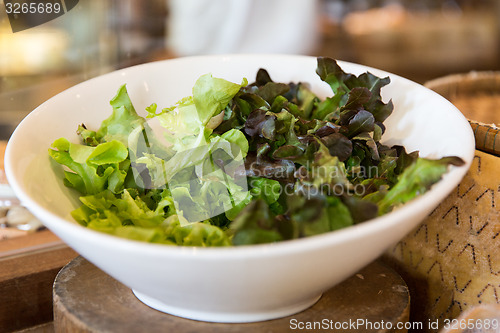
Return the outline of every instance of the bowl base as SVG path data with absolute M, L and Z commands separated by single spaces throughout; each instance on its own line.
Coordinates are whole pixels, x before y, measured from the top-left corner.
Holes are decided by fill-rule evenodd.
M 238 312 L 227 312 L 205 311 L 200 311 L 177 307 L 162 302 L 141 293 L 135 290 L 132 290 L 135 296 L 143 303 L 152 308 L 165 313 L 180 317 L 199 321 L 225 323 L 243 323 L 256 322 L 276 319 L 292 315 L 302 311 L 312 306 L 321 298 L 321 294 L 284 307 L 264 312 L 250 312 L 246 313 Z

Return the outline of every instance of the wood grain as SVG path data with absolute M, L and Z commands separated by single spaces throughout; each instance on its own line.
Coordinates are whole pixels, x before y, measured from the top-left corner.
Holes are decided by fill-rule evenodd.
M 160 312 L 146 306 L 135 297 L 130 289 L 115 280 L 81 257 L 78 257 L 60 271 L 54 284 L 54 327 L 56 332 L 180 332 L 222 332 L 290 332 L 292 319 L 302 322 L 321 322 L 325 320 L 333 324 L 364 319 L 373 323 L 378 323 L 382 321 L 395 323 L 408 321 L 409 312 L 409 295 L 407 286 L 400 276 L 391 269 L 379 262 L 371 264 L 339 285 L 325 293 L 315 305 L 300 313 L 284 318 L 262 322 L 239 324 L 208 323 L 181 318 Z M 406 332 L 406 330 L 380 330 L 363 328 L 358 332 Z M 336 332 L 357 332 L 352 330 L 331 329 Z
M 54 279 L 61 268 L 77 255 L 73 250 L 62 244 L 57 246 L 24 252 L 16 255 L 0 258 L 0 332 L 8 332 L 32 326 L 52 320 L 52 287 Z
M 52 287 L 55 277 L 61 268 L 78 255 L 49 230 L 37 232 L 10 239 L 0 239 L 0 332 L 9 332 L 22 329 L 51 321 L 53 317 L 52 312 Z M 3 159 L 6 145 L 6 141 L 0 141 L 0 183 L 7 183 L 3 171 L 4 164 Z
M 47 229 L 36 232 L 27 234 L 21 238 L 5 239 L 0 241 L 0 259 L 17 255 L 22 255 L 32 251 L 37 251 L 46 248 L 64 245 L 63 241 Z M 0 278 L 7 273 L 0 271 Z

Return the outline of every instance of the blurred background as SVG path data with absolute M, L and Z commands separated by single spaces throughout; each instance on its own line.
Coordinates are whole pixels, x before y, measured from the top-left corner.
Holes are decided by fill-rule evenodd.
M 291 53 L 326 56 L 383 69 L 421 83 L 447 74 L 500 69 L 500 1 L 493 0 L 272 0 L 81 0 L 76 7 L 61 17 L 39 26 L 16 33 L 12 32 L 2 1 L 0 1 L 0 140 L 8 139 L 16 125 L 34 108 L 57 93 L 80 82 L 117 69 L 146 62 L 182 56 L 213 53 Z

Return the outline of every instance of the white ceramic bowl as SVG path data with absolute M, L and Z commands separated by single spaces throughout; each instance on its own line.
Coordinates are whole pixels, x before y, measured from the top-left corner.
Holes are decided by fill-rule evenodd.
M 79 253 L 107 273 L 132 289 L 139 299 L 153 308 L 179 316 L 205 321 L 228 322 L 245 322 L 265 320 L 293 314 L 315 303 L 322 293 L 374 260 L 424 219 L 458 184 L 471 164 L 474 152 L 474 138 L 468 122 L 453 105 L 435 93 L 413 82 L 382 71 L 350 63 L 339 62 L 344 71 L 359 74 L 368 70 L 378 76 L 390 76 L 392 82 L 381 91 L 385 100 L 392 98 L 395 106 L 394 113 L 386 120 L 387 130 L 382 140 L 389 144 L 404 144 L 409 151 L 420 150 L 421 156 L 440 157 L 446 155 L 458 155 L 466 161 L 465 166 L 455 167 L 427 193 L 389 214 L 339 231 L 303 239 L 273 244 L 223 248 L 178 247 L 137 242 L 100 233 L 81 226 L 72 220 L 69 212 L 79 206 L 77 196 L 64 186 L 57 168 L 49 159 L 47 151 L 54 140 L 63 136 L 77 142 L 76 127 L 82 122 L 94 130 L 111 112 L 109 102 L 121 84 L 126 83 L 131 98 L 138 111 L 154 102 L 163 107 L 173 104 L 180 98 L 191 94 L 192 85 L 201 74 L 209 73 L 239 83 L 244 75 L 251 81 L 260 67 L 266 68 L 275 81 L 301 81 L 311 83 L 312 89 L 321 96 L 331 95 L 331 89 L 315 75 L 316 59 L 312 57 L 273 55 L 231 55 L 182 58 L 145 64 L 121 70 L 95 78 L 64 91 L 41 105 L 25 118 L 12 135 L 6 151 L 6 170 L 9 182 L 20 199 L 45 225 Z

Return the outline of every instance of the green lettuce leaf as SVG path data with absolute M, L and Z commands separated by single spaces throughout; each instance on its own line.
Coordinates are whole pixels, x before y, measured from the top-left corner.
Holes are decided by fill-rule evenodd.
M 266 243 L 279 241 L 283 239 L 272 216 L 268 206 L 263 199 L 257 199 L 251 201 L 241 212 L 231 224 L 230 227 L 233 234 L 232 241 L 233 245 L 244 245 Z
M 116 95 L 110 102 L 113 109 L 113 112 L 111 116 L 102 122 L 100 127 L 96 133 L 96 140 L 99 142 L 106 142 L 114 140 L 120 141 L 122 143 L 126 146 L 128 146 L 129 135 L 137 128 L 143 126 L 145 119 L 139 116 L 134 108 L 124 84 L 119 89 Z
M 95 194 L 107 189 L 116 192 L 120 191 L 123 187 L 131 162 L 127 160 L 128 155 L 128 151 L 125 145 L 121 142 L 115 140 L 99 144 L 98 146 L 94 147 L 71 143 L 67 139 L 61 138 L 52 143 L 53 149 L 49 149 L 49 153 L 50 157 L 60 164 L 66 166 L 70 171 L 65 171 L 65 177 L 64 182 L 66 186 L 71 187 L 83 194 Z
M 243 80 L 242 84 L 236 84 L 223 79 L 213 77 L 211 74 L 204 74 L 196 82 L 193 88 L 193 98 L 199 120 L 202 125 L 206 125 L 210 119 L 212 117 L 216 114 L 225 109 L 226 106 L 239 91 L 241 87 L 247 85 L 247 81 Z
M 419 195 L 423 194 L 447 172 L 449 165 L 462 165 L 463 161 L 456 157 L 446 157 L 435 160 L 423 158 L 418 158 L 414 163 L 409 166 L 399 175 L 397 183 L 392 187 L 378 204 L 380 208 L 380 214 L 386 213 L 398 206 L 409 201 Z
M 135 240 L 176 245 L 203 246 L 227 246 L 231 244 L 229 235 L 219 227 L 206 222 L 188 223 L 176 214 L 173 201 L 166 191 L 162 192 L 163 202 L 152 210 L 140 196 L 134 196 L 126 190 L 121 194 L 114 194 L 110 191 L 104 191 L 95 195 L 85 196 L 81 198 L 83 205 L 71 214 L 80 223 L 91 229 Z

